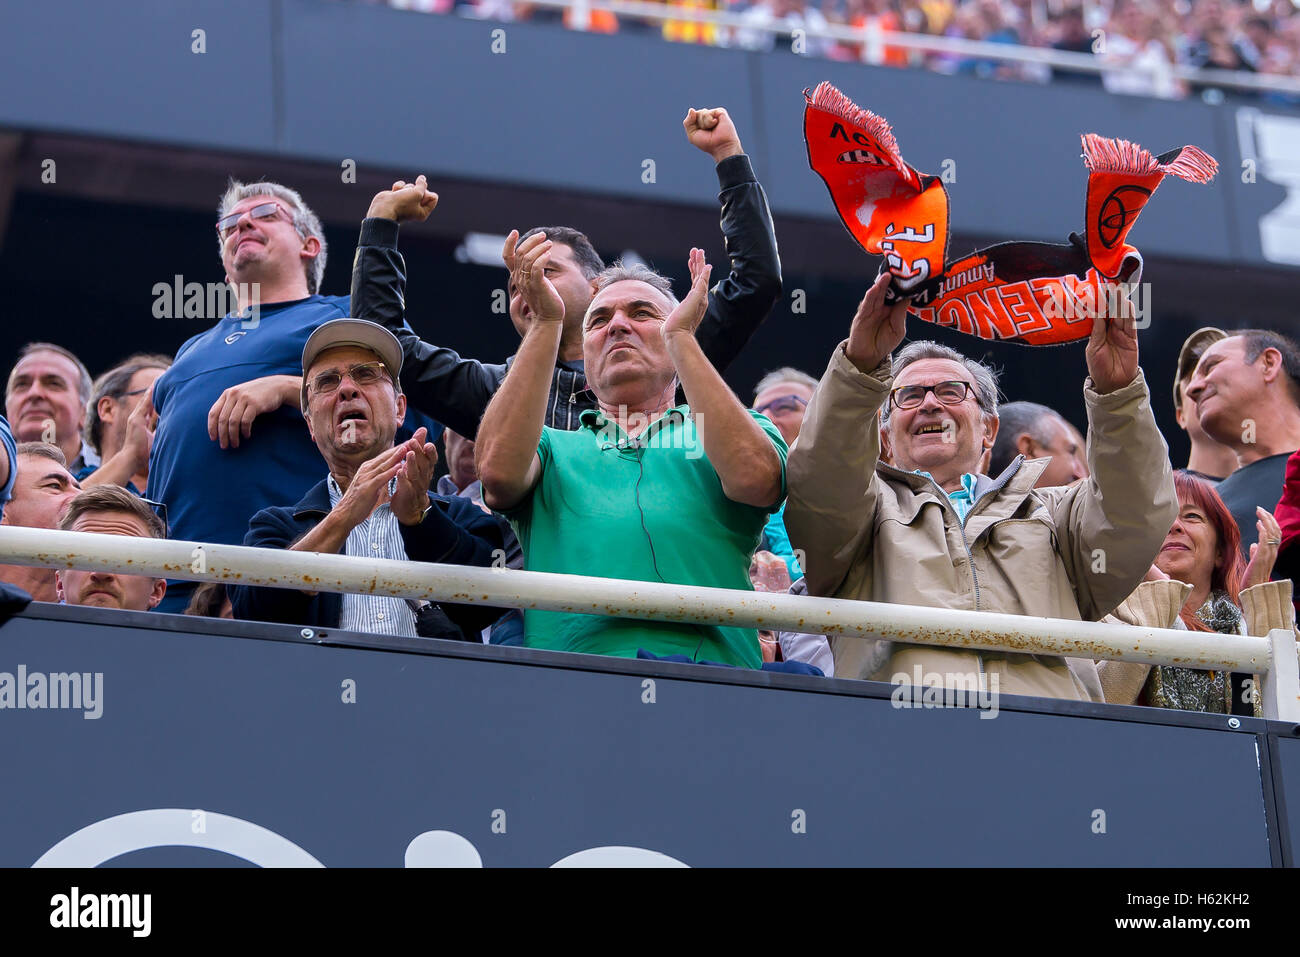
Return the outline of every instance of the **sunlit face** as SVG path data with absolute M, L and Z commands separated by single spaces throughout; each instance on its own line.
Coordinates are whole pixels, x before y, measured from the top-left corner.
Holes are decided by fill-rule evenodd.
M 1036 487 L 1064 486 L 1089 475 L 1085 459 L 1085 451 L 1073 436 L 1078 434 L 1057 416 L 1045 416 L 1041 428 L 1051 438 L 1047 445 L 1043 445 L 1032 439 L 1033 445 L 1033 457 L 1050 456 L 1052 460 L 1038 481 Z
M 997 417 L 985 417 L 978 404 L 974 381 L 964 365 L 953 360 L 927 357 L 911 363 L 895 378 L 891 390 L 912 385 L 933 385 L 947 381 L 963 381 L 969 385 L 965 399 L 954 405 L 944 405 L 932 391 L 927 392 L 920 405 L 912 409 L 891 408 L 888 424 L 881 430 L 882 443 L 887 445 L 893 464 L 901 469 L 934 472 L 939 469 L 954 469 L 963 473 L 977 471 L 984 452 L 992 446 L 997 427 Z
M 114 397 L 104 396 L 99 401 L 99 414 L 102 425 L 101 440 L 101 453 L 105 458 L 119 451 L 125 439 L 127 421 L 138 405 L 144 400 L 156 381 L 165 370 L 153 367 L 138 370 L 130 377 L 123 395 Z
M 67 504 L 80 489 L 78 483 L 68 470 L 46 456 L 20 454 L 17 458 L 17 468 L 11 500 L 4 507 L 3 525 L 50 529 L 55 528 Z
M 1241 437 L 1242 425 L 1266 399 L 1266 384 L 1263 371 L 1264 355 L 1259 356 L 1254 363 L 1245 362 L 1245 341 L 1239 337 L 1229 337 L 1208 346 L 1183 390 L 1195 404 L 1200 426 L 1210 438 L 1228 445 Z
M 460 435 L 449 428 L 445 428 L 443 434 L 448 472 L 457 489 L 464 489 L 478 478 L 475 458 L 475 442 Z
M 807 405 L 815 390 L 802 382 L 779 382 L 761 392 L 755 397 L 753 408 L 767 416 L 776 425 L 787 445 L 792 444 L 799 433 L 806 411 Z
M 56 589 L 60 599 L 70 605 L 80 605 L 127 610 L 146 611 L 155 607 L 162 599 L 166 590 L 166 579 L 141 576 L 121 575 L 110 572 L 60 569 L 55 572 Z M 89 511 L 80 515 L 69 530 L 73 531 L 147 538 L 150 531 L 141 519 L 127 512 L 105 511 Z
M 663 324 L 671 312 L 672 304 L 663 293 L 646 283 L 636 280 L 614 282 L 599 292 L 592 301 L 585 318 L 583 340 L 585 370 L 589 382 L 598 395 L 606 394 L 624 383 L 647 381 L 667 387 L 676 373 L 662 334 Z
M 285 201 L 269 195 L 250 196 L 236 204 L 230 209 L 231 214 L 247 212 L 266 203 L 275 203 L 279 209 L 273 219 L 257 219 L 245 214 L 222 240 L 222 260 L 228 281 L 235 284 L 259 282 L 263 277 L 292 275 L 295 270 L 302 273 L 305 261 L 313 258 L 319 253 L 320 243 L 316 236 L 304 239 L 294 227 L 291 208 Z
M 1221 562 L 1218 552 L 1219 545 L 1217 531 L 1202 508 L 1189 500 L 1180 500 L 1180 511 L 1155 561 L 1155 566 L 1171 578 L 1201 587 L 1209 587 L 1214 570 Z
M 54 422 L 54 444 L 61 443 L 79 435 L 85 420 L 85 407 L 79 392 L 80 374 L 75 364 L 66 357 L 54 352 L 39 350 L 21 358 L 11 374 L 6 391 L 6 414 L 17 442 L 50 441 L 47 423 Z
M 317 376 L 329 372 L 344 373 L 357 366 L 378 361 L 376 354 L 357 346 L 341 346 L 323 351 L 307 370 L 308 408 L 306 417 L 312 437 L 328 463 L 340 457 L 368 459 L 391 447 L 397 430 L 404 420 L 406 398 L 398 394 L 386 368 L 376 381 L 360 386 L 346 373 L 337 388 L 327 393 L 317 393 L 314 384 Z
M 564 306 L 565 312 L 564 325 L 567 330 L 579 330 L 594 293 L 594 283 L 582 271 L 570 246 L 558 241 L 553 243 L 551 251 L 544 273 L 554 286 Z M 533 320 L 531 312 L 513 282 L 509 282 L 510 318 L 522 338 Z
M 1195 401 L 1188 391 L 1187 386 L 1191 380 L 1190 376 L 1181 383 L 1181 402 L 1175 410 L 1175 418 L 1178 423 L 1188 434 L 1193 441 L 1211 441 L 1202 428 L 1199 415 Z

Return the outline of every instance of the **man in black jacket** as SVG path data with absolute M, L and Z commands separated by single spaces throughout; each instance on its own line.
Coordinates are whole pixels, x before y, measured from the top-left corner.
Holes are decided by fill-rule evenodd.
M 409 441 L 394 445 L 394 436 L 404 417 L 407 402 L 400 388 L 401 350 L 397 340 L 380 325 L 348 318 L 330 321 L 315 329 L 304 347 L 301 406 L 311 434 L 330 471 L 296 506 L 263 509 L 252 518 L 244 545 L 390 559 L 486 566 L 503 553 L 501 532 L 495 519 L 468 499 L 429 493 L 437 456 L 422 427 Z M 227 587 L 235 618 L 332 627 L 394 635 L 478 639 L 480 631 L 502 615 L 502 610 L 469 605 L 436 606 L 376 595 L 349 595 L 233 585 Z
M 484 363 L 419 339 L 407 323 L 404 315 L 405 267 L 396 245 L 400 221 L 425 220 L 438 202 L 421 175 L 414 184 L 396 183 L 393 189 L 376 195 L 363 223 L 352 274 L 352 315 L 384 325 L 399 338 L 405 358 L 403 384 L 412 406 L 472 440 L 488 403 L 503 382 L 514 357 L 501 364 Z M 726 109 L 689 110 L 683 124 L 689 141 L 714 159 L 720 186 L 721 224 L 731 265 L 730 274 L 714 286 L 696 338 L 717 371 L 724 372 L 769 313 L 781 292 L 780 264 L 770 209 Z M 597 408 L 583 370 L 581 322 L 595 292 L 594 279 L 605 266 L 585 235 L 568 227 L 545 227 L 524 232 L 521 240 L 541 230 L 555 245 L 547 275 L 565 302 L 565 331 L 557 357 L 545 425 L 574 431 L 582 411 Z M 533 320 L 521 296 L 510 289 L 510 316 L 521 336 Z

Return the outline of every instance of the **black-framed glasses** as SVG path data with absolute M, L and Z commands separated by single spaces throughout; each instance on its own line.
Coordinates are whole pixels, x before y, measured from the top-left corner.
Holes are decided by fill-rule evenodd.
M 915 408 L 922 404 L 927 393 L 933 392 L 936 398 L 945 406 L 954 406 L 964 401 L 968 394 L 972 394 L 974 390 L 969 383 L 961 380 L 951 380 L 929 385 L 912 385 L 896 388 L 890 392 L 890 401 L 896 409 L 907 410 Z
M 247 210 L 230 214 L 218 220 L 215 226 L 220 237 L 223 241 L 231 233 L 239 221 L 246 213 L 255 219 L 266 220 L 274 220 L 283 209 L 279 203 L 273 202 L 267 202 L 253 207 Z
M 170 527 L 168 519 L 167 508 L 165 503 L 148 499 L 140 495 L 140 500 L 145 504 L 151 507 L 155 513 L 162 521 L 164 525 L 164 538 L 170 538 Z
M 338 389 L 345 375 L 352 380 L 355 385 L 362 387 L 373 384 L 383 378 L 392 381 L 385 364 L 381 360 L 354 365 L 343 371 L 331 370 L 321 373 L 309 380 L 309 389 L 312 394 L 319 395 L 328 394 Z
M 801 397 L 792 394 L 777 397 L 755 409 L 755 411 L 766 414 L 769 410 L 779 414 L 795 413 L 807 407 L 808 402 Z

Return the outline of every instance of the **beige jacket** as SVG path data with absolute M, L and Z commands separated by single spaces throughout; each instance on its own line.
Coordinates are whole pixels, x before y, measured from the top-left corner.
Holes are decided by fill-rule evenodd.
M 979 476 L 975 503 L 963 527 L 945 493 L 931 479 L 880 463 L 876 414 L 885 401 L 893 379 L 888 358 L 869 376 L 852 365 L 839 345 L 810 403 L 787 462 L 788 492 L 785 521 L 793 547 L 802 550 L 810 595 L 1069 619 L 1098 620 L 1115 608 L 1138 584 L 1158 552 L 1178 510 L 1166 445 L 1153 418 L 1144 377 L 1106 396 L 1084 386 L 1089 420 L 1088 457 L 1093 477 L 1071 487 L 1033 489 L 1048 460 L 1017 460 L 997 479 Z M 997 692 L 1102 701 L 1100 684 L 1092 660 L 960 650 L 847 637 L 831 637 L 836 676 L 912 682 L 915 665 L 925 674 L 961 675 L 960 681 L 992 692 L 991 675 L 998 675 Z

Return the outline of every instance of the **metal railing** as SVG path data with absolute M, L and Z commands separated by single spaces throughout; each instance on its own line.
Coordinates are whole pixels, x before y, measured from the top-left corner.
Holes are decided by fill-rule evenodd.
M 366 594 L 618 617 L 888 639 L 892 641 L 967 649 L 1113 660 L 1261 674 L 1264 716 L 1300 722 L 1300 676 L 1295 637 L 1290 631 L 1274 630 L 1267 638 L 1183 631 L 948 609 L 537 572 L 411 562 L 338 555 L 5 526 L 0 528 L 0 563 L 62 569 L 104 570 L 116 573 L 316 591 Z
M 1138 75 L 1154 79 L 1155 71 L 1108 62 L 1102 55 L 915 33 L 884 31 L 877 26 L 857 27 L 829 23 L 825 28 L 798 26 L 805 38 L 833 40 L 861 46 L 863 62 L 880 62 L 886 47 L 929 53 L 948 53 L 972 59 L 1025 64 L 1034 64 L 1077 73 Z M 749 19 L 745 14 L 673 7 L 643 0 L 528 0 L 534 6 L 571 10 L 570 29 L 587 30 L 593 10 L 660 23 L 685 21 L 747 31 L 789 35 L 792 25 L 779 21 L 766 23 Z M 1300 94 L 1300 78 L 1282 75 L 1198 68 L 1171 63 L 1167 75 L 1192 83 L 1228 89 Z

